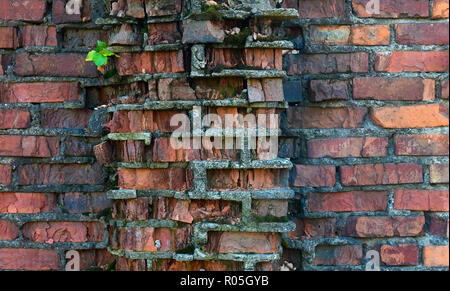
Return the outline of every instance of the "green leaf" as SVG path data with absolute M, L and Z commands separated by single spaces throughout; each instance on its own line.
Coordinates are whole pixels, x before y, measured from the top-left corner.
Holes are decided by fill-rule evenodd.
M 99 52 L 100 52 L 108 47 L 108 44 L 106 43 L 101 41 L 97 41 L 97 47 L 96 51 Z
M 97 53 L 93 58 L 94 63 L 99 67 L 105 65 L 107 62 L 107 57 L 106 57 L 99 53 Z
M 95 51 L 90 51 L 87 56 L 86 59 L 86 61 L 93 61 L 93 58 L 96 53 L 97 55 L 97 52 Z
M 99 52 L 102 54 L 102 55 L 108 57 L 106 56 L 111 56 L 116 55 L 116 54 L 108 50 L 103 50 Z

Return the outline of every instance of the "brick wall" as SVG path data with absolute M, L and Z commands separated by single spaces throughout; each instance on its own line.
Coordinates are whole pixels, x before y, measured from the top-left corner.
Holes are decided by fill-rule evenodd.
M 79 250 L 82 269 L 153 270 L 348 270 L 365 270 L 366 254 L 373 249 L 381 254 L 381 269 L 448 269 L 448 0 L 381 0 L 380 14 L 370 16 L 365 9 L 366 0 L 285 0 L 280 8 L 272 1 L 259 1 L 253 12 L 221 13 L 200 5 L 198 1 L 158 0 L 103 1 L 83 0 L 79 14 L 66 14 L 66 0 L 29 0 L 0 0 L 0 270 L 64 270 L 68 250 Z M 193 113 L 193 105 L 203 105 L 203 114 L 282 112 L 279 158 L 261 161 L 261 151 L 171 150 L 168 139 L 174 129 L 169 120 L 175 113 Z M 107 41 L 121 57 L 107 65 L 118 73 L 105 79 L 92 63 L 85 62 L 86 53 L 95 47 L 97 40 Z M 258 40 L 246 44 L 246 27 Z M 232 32 L 236 26 L 242 29 L 237 35 Z
M 368 14 L 365 8 L 367 0 L 301 0 L 284 2 L 289 7 L 298 8 L 301 18 L 289 23 L 299 52 L 284 55 L 284 67 L 288 74 L 285 84 L 286 99 L 291 104 L 286 114 L 284 132 L 294 147 L 286 156 L 292 157 L 294 167 L 291 177 L 291 185 L 297 194 L 289 210 L 297 225 L 296 230 L 289 234 L 288 249 L 284 250 L 286 261 L 303 270 L 364 270 L 369 258 L 365 255 L 373 249 L 381 254 L 381 270 L 411 269 L 415 270 L 448 267 L 448 157 L 449 151 L 448 128 L 448 46 L 449 40 L 448 1 L 408 0 L 380 0 L 380 14 Z

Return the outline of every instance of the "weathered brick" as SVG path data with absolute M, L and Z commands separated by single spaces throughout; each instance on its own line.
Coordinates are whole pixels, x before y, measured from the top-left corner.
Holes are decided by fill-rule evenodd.
M 311 219 L 307 218 L 294 218 L 293 220 L 296 225 L 295 231 L 289 233 L 289 238 L 295 239 L 304 238 L 337 238 L 336 229 L 336 218 Z
M 395 193 L 395 201 L 394 206 L 396 209 L 405 210 L 430 211 L 449 211 L 449 191 L 443 191 L 420 190 L 410 189 L 412 190 L 397 190 Z
M 0 49 L 14 49 L 18 47 L 18 42 L 17 31 L 15 27 L 0 27 Z
M 18 174 L 18 181 L 19 185 L 49 185 L 66 184 L 70 185 L 79 184 L 102 184 L 104 181 L 103 173 L 98 164 L 89 165 L 75 164 L 27 164 L 19 167 Z
M 24 129 L 29 127 L 30 126 L 31 118 L 30 112 L 27 110 L 15 109 L 1 109 L 0 112 L 0 129 Z
M 446 105 L 436 104 L 427 104 L 425 105 L 416 105 L 406 106 L 373 108 L 371 112 L 371 117 L 374 123 L 379 126 L 385 128 L 415 128 L 438 127 L 449 126 L 449 117 L 448 108 Z
M 364 238 L 391 237 L 397 236 L 402 237 L 412 237 L 419 236 L 423 233 L 423 229 L 425 224 L 425 218 L 421 216 L 401 217 L 403 216 L 390 217 L 385 216 L 381 217 L 350 217 L 347 221 L 344 232 L 343 234 L 347 236 Z
M 189 175 L 185 169 L 181 168 L 155 169 L 137 169 L 119 168 L 118 172 L 119 180 L 119 187 L 124 189 L 147 190 L 173 190 L 182 191 L 188 189 L 190 186 L 190 179 Z
M 307 141 L 308 157 L 313 158 L 321 158 L 328 157 L 335 158 L 358 157 L 373 157 L 386 156 L 387 154 L 388 138 L 373 138 L 351 138 L 329 139 L 315 139 Z
M 107 209 L 112 207 L 113 204 L 111 200 L 107 198 L 106 193 L 100 192 L 94 192 L 90 193 L 66 193 L 60 197 L 61 203 L 64 209 L 71 213 L 84 213 L 88 212 L 99 213 Z
M 4 156 L 33 157 L 51 157 L 59 155 L 59 149 L 60 137 L 27 136 L 20 136 L 16 135 L 12 136 L 8 135 L 2 135 L 0 138 L 0 155 Z
M 318 166 L 314 165 L 295 165 L 295 173 L 293 182 L 293 186 L 298 187 L 302 187 L 306 186 L 311 187 L 333 187 L 336 182 L 336 166 L 328 166 L 322 165 Z
M 35 83 L 6 83 L 0 84 L 0 102 L 5 103 L 23 103 L 27 102 L 34 103 L 40 103 L 72 101 L 79 101 L 81 98 L 81 91 L 78 83 L 74 82 L 37 82 Z
M 379 72 L 444 72 L 449 71 L 449 51 L 395 51 L 393 52 L 385 52 L 377 54 L 375 60 L 375 70 Z
M 398 245 L 382 245 L 380 253 L 382 262 L 389 266 L 413 266 L 418 265 L 418 261 L 419 253 L 418 245 L 412 244 L 400 244 Z
M 323 266 L 338 266 L 353 265 L 353 266 L 361 264 L 362 260 L 362 255 L 363 251 L 362 246 L 358 245 L 347 245 L 343 246 L 317 246 L 315 249 L 315 257 L 313 263 L 314 265 Z
M 262 190 L 274 188 L 280 188 L 287 187 L 287 173 L 277 169 L 252 169 L 250 170 L 213 170 L 207 171 L 208 189 L 215 190 L 249 189 L 256 190 Z
M 16 55 L 15 64 L 15 73 L 20 76 L 52 76 L 75 77 L 86 77 L 93 78 L 98 76 L 99 74 L 95 65 L 91 62 L 86 62 L 85 60 L 86 56 L 82 54 L 68 53 L 43 54 L 41 53 L 32 54 L 24 52 Z
M 0 0 L 0 20 L 5 20 L 42 21 L 44 16 L 46 12 L 46 0 L 31 0 L 27 1 L 7 0 Z
M 354 11 L 358 17 L 385 18 L 405 18 L 428 17 L 429 15 L 428 0 L 386 0 L 380 1 L 380 14 L 376 10 L 372 14 L 370 10 L 365 9 L 370 0 L 352 0 L 352 5 Z
M 349 166 L 340 166 L 341 180 L 342 184 L 346 186 L 365 185 L 381 185 L 398 184 L 419 183 L 423 183 L 423 171 L 422 166 L 410 163 L 406 163 L 402 164 L 373 164 Z
M 320 1 L 312 0 L 299 0 L 299 9 L 300 18 L 343 18 L 346 16 L 345 7 L 345 0 L 324 0 Z
M 104 238 L 104 225 L 99 222 L 31 222 L 24 225 L 22 231 L 25 238 L 34 242 L 46 243 L 51 244 L 59 242 L 101 242 Z
M 252 212 L 257 215 L 261 217 L 267 217 L 265 216 L 276 217 L 286 217 L 288 213 L 288 201 L 286 200 L 277 200 L 267 199 L 265 200 L 252 200 Z
M 348 81 L 338 80 L 311 80 L 310 85 L 311 89 L 311 93 L 310 98 L 312 101 L 317 102 L 332 100 L 350 100 L 350 95 Z
M 115 27 L 113 31 L 110 32 L 109 40 L 108 41 L 109 45 L 126 45 L 124 46 L 140 45 L 141 43 L 141 35 L 139 30 L 137 26 L 135 25 L 127 24 L 123 24 Z
M 87 49 L 91 49 L 97 46 L 97 41 L 99 40 L 105 42 L 108 40 L 108 32 L 104 30 L 94 29 L 86 29 L 66 28 L 63 32 L 63 41 L 62 46 L 65 48 L 78 49 L 82 48 Z
M 447 238 L 448 240 L 449 234 L 449 218 L 447 217 L 443 217 L 439 215 L 430 215 L 427 221 L 427 231 L 429 234 L 433 236 Z
M 449 164 L 433 164 L 435 165 L 430 165 L 430 182 L 433 183 L 449 183 Z
M 9 193 L 5 192 L 0 194 L 0 213 L 8 213 L 31 214 L 49 212 L 55 211 L 56 206 L 56 198 L 54 194 L 36 193 Z
M 434 155 L 449 156 L 449 140 L 448 135 L 439 135 L 435 134 L 433 135 L 430 134 L 426 135 L 394 135 L 395 155 L 429 156 Z
M 0 184 L 7 185 L 11 184 L 12 180 L 12 169 L 10 165 L 6 165 L 0 164 Z
M 402 44 L 432 45 L 442 45 L 449 44 L 449 23 L 404 23 L 402 24 L 396 24 L 394 27 L 396 34 L 395 39 L 397 43 Z
M 169 52 L 162 51 L 158 52 L 129 53 L 121 53 L 120 58 L 116 58 L 115 60 L 117 71 L 119 75 L 147 74 L 162 73 L 176 73 L 184 71 L 183 52 L 181 51 L 171 51 Z
M 109 269 L 108 268 L 115 260 L 114 256 L 105 249 L 98 249 L 94 250 L 83 250 L 79 251 L 80 257 L 80 270 L 93 270 L 100 269 L 105 271 Z
M 5 270 L 28 270 L 33 271 L 42 270 L 40 271 L 49 270 L 58 270 L 60 265 L 60 258 L 57 252 L 53 250 L 35 249 L 0 249 L 0 269 Z
M 447 245 L 445 246 L 425 246 L 423 249 L 423 258 L 424 266 L 429 267 L 449 267 L 449 246 Z
M 441 98 L 444 99 L 449 99 L 449 81 L 448 79 L 441 81 Z
M 16 239 L 19 235 L 18 228 L 11 222 L 7 220 L 0 220 L 0 241 L 10 241 Z
M 388 25 L 356 25 L 352 26 L 351 33 L 351 44 L 355 45 L 374 46 L 378 46 L 389 45 L 390 41 L 390 29 Z
M 39 26 L 33 25 L 20 27 L 19 34 L 19 42 L 21 47 L 37 46 L 41 46 L 54 47 L 58 46 L 56 27 L 54 26 Z
M 349 43 L 351 33 L 350 26 L 344 25 L 327 25 L 329 26 L 323 25 L 318 26 L 314 25 L 310 27 L 310 32 L 309 39 L 312 44 L 335 45 L 348 45 Z
M 67 0 L 54 0 L 52 3 L 52 18 L 53 22 L 57 24 L 66 23 L 71 23 L 84 22 L 90 19 L 90 0 L 78 1 L 81 6 L 78 14 L 76 10 L 73 10 L 74 14 L 68 14 L 66 5 L 71 3 Z
M 208 232 L 208 241 L 206 247 L 208 252 L 217 253 L 247 253 L 249 252 L 257 254 L 272 253 L 277 253 L 280 246 L 280 238 L 278 234 L 264 233 L 229 232 Z
M 449 18 L 449 0 L 435 0 L 433 1 L 432 18 L 434 19 Z
M 178 30 L 176 22 L 168 22 L 166 23 L 152 23 L 148 25 L 148 45 L 152 45 L 172 43 L 178 40 L 181 40 L 181 35 Z
M 164 1 L 154 0 L 145 0 L 145 4 L 147 15 L 151 17 L 156 16 L 162 16 L 173 15 L 181 13 L 182 5 L 182 1 L 180 0 L 168 0 Z
M 314 193 L 309 195 L 308 202 L 308 209 L 312 212 L 348 212 L 371 211 L 385 211 L 387 207 L 387 192 L 374 192 L 376 191 L 369 192 L 355 191 L 353 192 L 327 193 Z
M 353 97 L 356 99 L 370 99 L 390 101 L 399 100 L 403 101 L 410 100 L 414 101 L 429 100 L 434 100 L 435 96 L 435 81 L 431 79 L 425 79 L 413 77 L 409 78 L 396 78 L 374 77 L 358 77 L 353 80 Z
M 98 144 L 100 140 L 93 138 L 95 139 L 83 137 L 67 137 L 65 143 L 65 150 L 64 154 L 70 156 L 93 156 L 93 149 L 94 145 Z
M 367 53 L 342 53 L 338 54 L 289 54 L 284 58 L 287 65 L 287 71 L 288 75 L 311 74 L 322 74 L 360 72 L 367 72 L 369 67 Z
M 41 126 L 44 128 L 75 128 L 86 129 L 88 128 L 89 120 L 92 114 L 93 110 L 85 110 L 55 109 L 41 109 Z
M 355 128 L 362 127 L 364 119 L 368 112 L 367 108 L 331 108 L 309 107 L 290 107 L 287 111 L 287 122 L 288 128 Z
M 172 260 L 165 259 L 163 260 L 158 260 L 156 264 L 155 261 L 152 266 L 154 271 L 216 271 L 238 271 L 243 269 L 243 262 L 227 261 L 193 261 L 187 262 Z

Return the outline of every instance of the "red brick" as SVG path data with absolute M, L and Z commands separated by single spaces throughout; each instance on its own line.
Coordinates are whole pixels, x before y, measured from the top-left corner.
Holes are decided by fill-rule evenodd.
M 395 52 L 379 53 L 377 54 L 375 60 L 375 70 L 379 72 L 445 72 L 449 71 L 449 51 L 393 51 Z
M 6 220 L 0 220 L 0 241 L 9 241 L 14 240 L 19 236 L 19 232 L 17 227 L 11 222 Z
M 293 220 L 296 225 L 295 231 L 289 233 L 289 238 L 293 239 L 308 238 L 337 238 L 336 231 L 336 218 L 313 219 L 303 218 L 294 218 Z
M 443 246 L 425 246 L 423 249 L 423 256 L 424 266 L 427 267 L 449 267 L 449 247 L 450 246 L 447 245 Z
M 104 30 L 96 29 L 79 29 L 66 27 L 64 30 L 62 47 L 72 49 L 91 49 L 97 46 L 97 41 L 99 40 L 104 42 L 108 42 L 108 31 Z
M 299 9 L 300 18 L 343 18 L 346 16 L 345 7 L 345 0 L 324 0 L 320 1 L 314 0 L 299 0 Z
M 252 212 L 256 215 L 263 217 L 269 216 L 276 217 L 286 217 L 288 213 L 288 201 L 286 200 L 282 200 L 267 199 L 263 200 L 252 200 Z
M 282 49 L 245 49 L 243 57 L 246 66 L 262 68 L 263 69 L 273 69 L 282 70 Z
M 449 183 L 449 164 L 437 164 L 433 165 L 430 165 L 430 182 L 433 183 Z
M 310 99 L 315 102 L 318 102 L 330 100 L 350 100 L 350 93 L 348 87 L 348 81 L 334 80 L 311 80 L 310 84 L 311 92 Z
M 159 44 L 172 43 L 178 40 L 181 40 L 181 35 L 178 30 L 176 22 L 170 22 L 166 23 L 152 23 L 148 25 L 148 45 L 155 45 Z
M 95 65 L 91 62 L 86 62 L 85 60 L 86 56 L 82 54 L 68 53 L 42 54 L 38 53 L 34 54 L 26 53 L 16 54 L 15 65 L 15 73 L 20 76 L 45 76 L 78 77 L 86 77 L 93 78 L 98 76 L 99 74 Z
M 88 128 L 89 120 L 93 112 L 92 110 L 85 110 L 57 109 L 41 109 L 41 126 L 44 128 L 75 128 L 86 129 Z
M 444 99 L 448 100 L 449 98 L 449 81 L 448 79 L 441 81 L 441 98 Z
M 385 211 L 387 207 L 387 192 L 367 192 L 356 191 L 352 192 L 330 193 L 314 193 L 308 196 L 308 209 L 312 212 L 348 212 L 371 211 Z
M 31 157 L 51 157 L 59 155 L 59 148 L 60 138 L 58 137 L 27 136 L 20 136 L 16 135 L 14 136 L 2 135 L 0 138 L 0 155 L 6 156 Z
M 350 26 L 346 25 L 314 25 L 310 27 L 310 33 L 309 37 L 311 44 L 320 44 L 333 46 L 334 45 L 348 45 L 351 33 L 350 30 Z
M 4 58 L 0 53 L 0 75 L 3 75 L 4 73 L 3 67 L 3 63 L 2 59 L 5 60 L 5 56 Z
M 160 111 L 121 111 L 114 112 L 112 119 L 106 124 L 104 126 L 110 129 L 111 132 L 117 132 L 121 133 L 128 132 L 138 132 L 155 131 L 159 130 L 163 132 L 171 132 L 179 128 L 179 126 L 171 126 L 170 121 L 174 115 L 179 114 L 187 114 L 183 111 L 166 111 L 168 110 Z
M 66 146 L 64 154 L 70 156 L 82 156 L 80 157 L 89 156 L 93 156 L 94 154 L 93 149 L 94 145 L 98 144 L 99 143 L 99 139 L 95 138 L 77 137 L 67 137 L 65 142 Z
M 90 0 L 79 1 L 83 4 L 80 8 L 80 14 L 70 14 L 72 15 L 66 13 L 66 5 L 70 1 L 66 0 L 54 0 L 52 3 L 52 19 L 54 23 L 58 24 L 65 23 L 84 22 L 90 19 Z
M 55 211 L 56 206 L 56 198 L 54 194 L 36 193 L 5 193 L 0 193 L 0 213 L 8 213 L 31 214 L 49 212 Z
M 200 151 L 192 149 L 179 149 L 177 150 L 172 147 L 170 143 L 170 138 L 159 138 L 155 140 L 153 148 L 153 153 L 152 160 L 155 162 L 179 162 L 196 160 L 200 160 Z
M 23 235 L 25 238 L 34 242 L 46 243 L 51 244 L 59 242 L 102 242 L 104 238 L 104 224 L 97 222 L 32 222 L 24 224 L 23 228 Z
M 12 169 L 10 165 L 6 165 L 0 164 L 0 184 L 7 185 L 11 184 L 12 180 Z
M 206 246 L 208 252 L 217 253 L 252 253 L 256 254 L 273 253 L 278 253 L 280 245 L 280 238 L 278 234 L 264 233 L 229 232 L 208 232 L 208 242 Z
M 429 100 L 435 100 L 435 81 L 431 79 L 425 79 L 412 77 L 410 78 L 396 78 L 374 77 L 358 77 L 353 80 L 353 97 L 356 99 L 370 99 L 390 101 L 400 100 L 405 101 L 410 100 L 414 101 Z
M 449 23 L 405 23 L 403 24 L 397 24 L 394 26 L 396 34 L 395 38 L 397 43 L 402 44 L 432 45 L 442 45 L 449 44 Z
M 419 183 L 423 183 L 423 177 L 422 166 L 410 163 L 406 163 L 404 164 L 373 164 L 349 166 L 341 166 L 340 168 L 342 184 L 346 186 L 365 185 L 381 185 L 398 184 Z
M 14 49 L 18 47 L 18 43 L 17 32 L 15 27 L 0 27 L 0 49 Z
M 364 119 L 368 112 L 367 108 L 331 108 L 309 107 L 290 107 L 287 111 L 287 122 L 288 128 L 355 128 L 362 127 Z
M 128 53 L 121 53 L 119 58 L 115 59 L 117 71 L 119 75 L 147 74 L 162 73 L 176 73 L 184 71 L 183 55 L 182 51 L 173 51 L 167 52 L 161 51 L 159 52 Z
M 88 165 L 76 164 L 27 164 L 19 167 L 18 174 L 18 181 L 19 185 L 51 185 L 66 184 L 70 185 L 79 184 L 101 184 L 105 181 L 99 164 Z
M 395 201 L 394 206 L 396 209 L 405 210 L 430 211 L 443 211 L 441 212 L 449 211 L 449 191 L 416 190 L 411 190 L 397 190 L 395 193 Z
M 186 170 L 182 168 L 154 169 L 137 169 L 119 168 L 118 172 L 119 180 L 119 187 L 124 189 L 145 190 L 172 190 L 183 191 L 189 188 L 190 184 L 190 179 Z
M 311 187 L 333 187 L 336 182 L 336 167 L 332 166 L 318 165 L 320 166 L 312 165 L 295 165 L 295 173 L 293 185 L 295 187 L 302 187 L 306 186 Z
M 419 250 L 417 245 L 400 244 L 395 246 L 389 245 L 381 245 L 381 261 L 389 266 L 413 266 L 418 265 Z
M 298 54 L 300 55 L 288 54 L 285 58 L 288 75 L 311 74 L 322 74 L 360 72 L 367 72 L 369 67 L 368 62 L 368 57 L 367 53 L 340 53 L 336 54 Z
M 44 16 L 46 12 L 46 0 L 31 0 L 27 1 L 7 0 L 0 0 L 0 20 L 5 20 L 42 21 Z
M 390 29 L 388 25 L 356 25 L 352 27 L 351 40 L 351 44 L 355 45 L 374 46 L 381 46 L 390 44 Z
M 360 265 L 362 261 L 362 255 L 363 251 L 362 246 L 358 245 L 347 245 L 343 246 L 317 246 L 315 249 L 315 257 L 313 263 L 314 265 L 323 266 L 340 266 L 351 265 L 353 266 Z
M 27 102 L 34 103 L 46 103 L 72 101 L 79 101 L 81 98 L 81 91 L 78 83 L 74 82 L 37 82 L 35 83 L 6 83 L 0 84 L 0 102 L 5 103 L 23 103 Z
M 395 155 L 429 156 L 434 155 L 449 156 L 449 140 L 448 135 L 439 135 L 436 134 L 432 135 L 394 135 Z
M 385 217 L 350 217 L 347 221 L 346 226 L 344 231 L 344 235 L 352 237 L 370 238 L 393 237 L 412 237 L 419 236 L 423 233 L 423 229 L 425 224 L 425 219 L 423 216 L 409 217 L 404 217 L 400 216 L 396 217 Z
M 227 261 L 187 261 L 189 262 L 163 259 L 165 260 L 158 260 L 157 263 L 152 265 L 154 271 L 216 271 L 238 271 L 243 269 L 243 262 Z
M 162 4 L 160 1 L 156 0 L 145 0 L 145 4 L 147 15 L 151 17 L 158 16 L 162 16 L 173 15 L 181 13 L 182 5 L 182 1 L 180 0 L 165 0 Z
M 21 47 L 38 46 L 43 46 L 54 47 L 58 46 L 57 37 L 56 26 L 24 26 L 20 27 L 19 34 L 19 42 Z
M 415 128 L 438 127 L 449 126 L 449 117 L 448 108 L 446 105 L 438 104 L 427 104 L 423 105 L 417 105 L 393 107 L 386 107 L 372 108 L 371 117 L 374 123 L 379 126 L 385 128 Z
M 434 0 L 433 3 L 432 18 L 434 19 L 449 18 L 449 0 Z
M 58 270 L 60 265 L 60 258 L 57 252 L 53 250 L 33 249 L 0 249 L 0 269 L 5 270 L 28 270 L 33 271 L 42 270 L 40 271 L 49 270 Z
M 427 0 L 386 0 L 380 1 L 380 14 L 374 13 L 372 14 L 367 11 L 366 6 L 370 0 L 352 0 L 352 4 L 354 12 L 358 17 L 385 18 L 404 18 L 429 17 L 429 7 L 428 9 L 429 1 Z
M 30 126 L 31 118 L 30 112 L 27 110 L 15 109 L 1 109 L 0 112 L 0 129 L 24 129 L 29 127 Z
M 359 157 L 373 157 L 386 156 L 387 154 L 388 138 L 341 138 L 339 139 L 315 139 L 307 142 L 308 153 L 308 157 L 313 158 L 322 158 L 327 157 L 336 158 Z

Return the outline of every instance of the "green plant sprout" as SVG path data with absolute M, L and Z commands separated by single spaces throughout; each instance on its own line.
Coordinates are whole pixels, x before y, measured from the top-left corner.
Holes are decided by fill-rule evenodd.
M 118 57 L 119 59 L 120 56 L 109 50 L 109 47 L 107 43 L 101 41 L 97 41 L 97 46 L 96 50 L 93 50 L 89 52 L 87 56 L 86 61 L 90 61 L 94 62 L 100 72 L 104 73 L 104 66 L 106 66 L 108 62 L 108 57 L 113 56 Z

